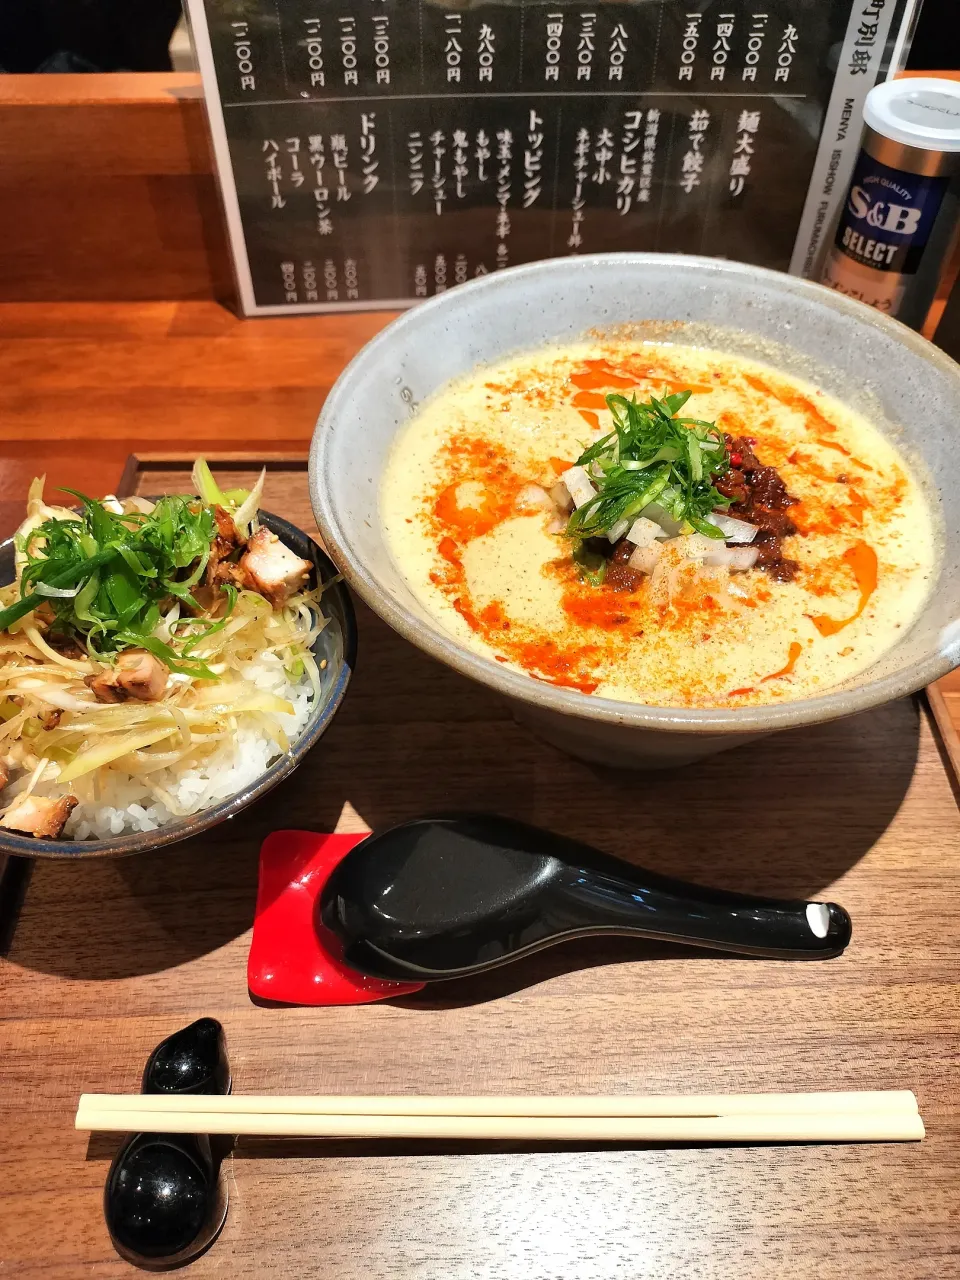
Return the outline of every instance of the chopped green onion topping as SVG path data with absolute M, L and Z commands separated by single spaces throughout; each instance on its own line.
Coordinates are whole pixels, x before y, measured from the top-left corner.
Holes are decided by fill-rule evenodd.
M 170 644 L 153 634 L 173 599 L 189 609 L 203 613 L 191 591 L 203 577 L 217 529 L 212 504 L 186 496 L 161 497 L 151 513 L 114 514 L 99 501 L 67 489 L 82 505 L 77 519 L 48 519 L 23 539 L 21 549 L 27 558 L 20 579 L 20 599 L 0 612 L 0 632 L 42 604 L 54 612 L 50 630 L 76 639 L 97 659 L 109 658 L 125 648 L 144 648 L 166 663 L 172 671 L 203 679 L 217 679 L 213 671 L 194 654 L 198 644 L 223 628 L 236 602 L 236 590 L 226 586 L 227 606 L 220 618 L 183 618 L 173 626 Z M 37 587 L 72 588 L 79 585 L 79 592 L 69 597 L 42 594 Z
M 723 435 L 714 423 L 676 416 L 692 394 L 689 390 L 642 403 L 618 393 L 608 394 L 605 401 L 613 417 L 614 430 L 583 451 L 576 464 L 586 467 L 598 490 L 597 495 L 570 515 L 566 535 L 580 540 L 603 535 L 621 520 L 636 518 L 653 500 L 691 530 L 722 541 L 724 533 L 705 518 L 716 509 L 728 506 L 731 501 L 716 490 L 712 482 L 729 470 L 729 460 Z

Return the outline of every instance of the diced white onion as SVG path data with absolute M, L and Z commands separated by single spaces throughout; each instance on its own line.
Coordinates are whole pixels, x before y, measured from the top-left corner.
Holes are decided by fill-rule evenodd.
M 35 584 L 33 589 L 37 594 L 45 597 L 56 598 L 72 598 L 76 596 L 80 589 L 79 585 L 69 588 L 57 588 L 42 582 Z
M 736 550 L 727 547 L 722 541 L 698 533 L 678 539 L 684 557 L 689 561 L 693 561 L 708 567 L 720 567 L 731 568 L 738 553 Z
M 713 524 L 723 532 L 727 542 L 746 545 L 753 542 L 758 532 L 757 526 L 719 512 L 714 512 L 706 517 L 707 521 Z
M 713 539 L 701 534 L 694 534 L 678 540 L 682 553 L 687 560 L 698 562 L 708 567 L 724 567 L 733 572 L 743 572 L 753 567 L 759 557 L 759 548 L 749 546 L 729 547 L 717 539 Z
M 585 469 L 580 466 L 573 466 L 564 472 L 561 477 L 576 507 L 581 507 L 596 497 L 596 490 Z
M 564 513 L 568 513 L 573 510 L 574 505 L 573 500 L 567 487 L 562 481 L 558 481 L 555 485 L 550 488 L 548 492 L 551 499 L 558 510 Z
M 675 537 L 680 534 L 684 524 L 670 515 L 659 503 L 654 502 L 649 504 L 642 510 L 641 515 L 659 525 L 669 537 Z
M 717 549 L 726 551 L 724 544 L 720 541 L 695 532 L 678 540 L 678 546 L 685 558 L 689 560 L 705 561 L 707 556 Z
M 119 515 L 124 514 L 122 506 L 116 496 L 111 494 L 106 496 L 102 500 L 102 506 L 108 511 L 114 514 Z
M 729 566 L 732 572 L 745 572 L 754 566 L 759 556 L 759 547 L 739 547 L 730 551 L 732 559 Z
M 721 543 L 715 543 L 714 548 L 704 555 L 702 562 L 706 567 L 715 567 L 732 568 L 736 554 L 735 550 L 727 547 Z
M 627 519 L 621 519 L 611 526 L 607 533 L 607 537 L 611 544 L 617 543 L 627 532 L 630 527 L 631 522 Z
M 656 539 L 663 539 L 668 536 L 661 526 L 651 519 L 640 517 L 631 525 L 626 535 L 627 540 L 638 546 L 648 545 Z
M 519 491 L 516 500 L 516 506 L 518 510 L 532 510 L 539 509 L 553 511 L 554 504 L 547 491 L 537 484 L 529 484 Z
M 655 540 L 643 545 L 638 545 L 627 562 L 628 566 L 633 570 L 647 574 L 652 574 L 663 553 L 663 545 Z

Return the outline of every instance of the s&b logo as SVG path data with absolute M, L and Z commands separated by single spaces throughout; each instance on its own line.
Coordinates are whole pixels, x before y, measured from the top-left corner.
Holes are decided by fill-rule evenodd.
M 854 171 L 853 179 L 836 234 L 836 247 L 854 261 L 876 270 L 906 273 L 915 271 L 941 202 L 946 179 L 911 174 L 883 165 L 862 150 Z
M 899 235 L 913 235 L 918 228 L 923 210 L 884 200 L 881 195 L 873 197 L 862 186 L 854 185 L 851 189 L 848 199 L 848 208 L 854 218 L 866 222 L 868 226 Z

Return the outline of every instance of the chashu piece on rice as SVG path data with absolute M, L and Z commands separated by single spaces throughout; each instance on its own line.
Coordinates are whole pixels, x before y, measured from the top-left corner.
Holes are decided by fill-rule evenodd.
M 108 703 L 122 702 L 131 699 L 150 702 L 161 700 L 165 691 L 170 669 L 157 657 L 143 649 L 129 649 L 120 653 L 114 666 L 105 668 L 94 675 L 85 678 L 85 682 L 93 691 L 98 701 Z
M 303 589 L 313 566 L 310 562 L 301 558 L 283 544 L 277 536 L 262 526 L 249 540 L 246 551 L 240 561 L 240 567 L 251 589 L 261 594 L 276 608 L 282 607 L 290 597 Z
M 72 811 L 78 803 L 77 797 L 69 795 L 54 799 L 29 795 L 16 798 L 0 821 L 0 827 L 20 833 L 51 839 L 59 837 Z
M 234 552 L 245 547 L 246 539 L 241 536 L 231 515 L 221 505 L 216 505 L 213 509 L 217 532 L 211 547 L 204 578 L 204 586 L 214 588 L 223 583 L 238 585 L 237 566 L 229 558 Z

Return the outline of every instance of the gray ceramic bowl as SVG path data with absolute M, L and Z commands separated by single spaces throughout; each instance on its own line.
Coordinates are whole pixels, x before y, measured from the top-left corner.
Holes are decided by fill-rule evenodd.
M 341 581 L 325 590 L 322 603 L 329 620 L 312 648 L 318 661 L 326 660 L 326 683 L 323 696 L 289 754 L 280 758 L 250 786 L 221 803 L 148 833 L 130 833 L 106 840 L 41 840 L 0 829 L 0 851 L 23 856 L 69 858 L 127 855 L 182 841 L 234 816 L 269 791 L 296 768 L 325 731 L 343 699 L 356 659 L 356 619 L 348 590 Z M 337 575 L 335 567 L 308 534 L 283 519 L 266 512 L 259 513 L 263 523 L 302 558 L 313 561 L 318 582 L 326 582 Z M 0 544 L 0 583 L 11 583 L 14 573 L 12 539 Z
M 960 661 L 944 632 L 960 614 L 960 493 L 956 480 L 956 452 L 960 419 L 960 366 L 901 324 L 821 286 L 763 269 L 723 261 L 676 255 L 612 254 L 549 261 L 509 270 L 461 287 L 408 311 L 367 345 L 344 371 L 325 403 L 311 446 L 310 483 L 313 506 L 327 549 L 358 594 L 398 632 L 437 658 L 509 698 L 516 714 L 557 746 L 591 760 L 653 766 L 684 763 L 769 732 L 843 717 L 911 692 L 942 676 Z M 740 709 L 690 710 L 623 703 L 550 686 L 468 651 L 428 614 L 411 591 L 385 545 L 378 514 L 379 482 L 392 441 L 418 403 L 456 375 L 511 353 L 625 324 L 640 335 L 692 342 L 749 355 L 811 380 L 871 417 L 896 443 L 927 485 L 942 543 L 939 576 L 921 617 L 892 650 L 853 683 L 812 699 Z

